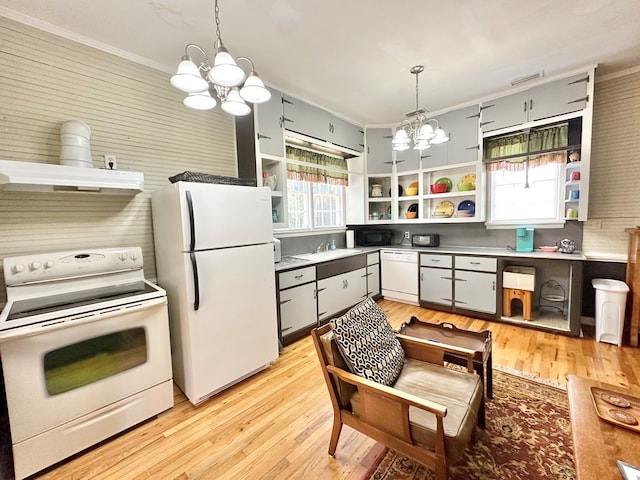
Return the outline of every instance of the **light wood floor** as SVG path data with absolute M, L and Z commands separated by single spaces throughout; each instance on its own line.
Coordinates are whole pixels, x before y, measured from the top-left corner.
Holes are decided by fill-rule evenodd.
M 306 337 L 284 349 L 279 359 L 268 369 L 216 396 L 197 407 L 192 406 L 177 389 L 173 409 L 72 459 L 36 477 L 43 479 L 106 479 L 113 480 L 136 479 L 341 479 L 360 480 L 384 447 L 344 426 L 335 459 L 327 455 L 332 416 L 328 396 L 310 337 Z M 571 373 L 622 386 L 639 385 L 640 365 L 640 350 L 600 343 L 588 338 L 577 339 L 509 325 L 442 313 L 384 300 L 379 302 L 395 328 L 413 315 L 432 322 L 448 321 L 460 327 L 475 330 L 492 329 L 494 365 L 505 366 L 544 378 L 564 382 L 566 374 Z

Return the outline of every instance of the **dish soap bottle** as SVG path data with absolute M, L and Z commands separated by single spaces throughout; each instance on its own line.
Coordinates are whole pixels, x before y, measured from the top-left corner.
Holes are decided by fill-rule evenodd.
M 330 246 L 330 250 L 336 250 L 337 246 L 336 248 L 335 240 L 332 240 Z

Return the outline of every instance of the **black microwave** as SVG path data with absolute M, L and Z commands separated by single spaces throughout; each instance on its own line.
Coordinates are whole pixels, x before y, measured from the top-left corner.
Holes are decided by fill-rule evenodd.
M 391 230 L 371 229 L 365 230 L 356 230 L 356 241 L 357 245 L 362 246 L 386 246 L 391 244 L 392 234 Z

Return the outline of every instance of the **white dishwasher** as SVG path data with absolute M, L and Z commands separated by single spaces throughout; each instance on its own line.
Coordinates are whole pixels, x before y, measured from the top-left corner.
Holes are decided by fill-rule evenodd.
M 382 294 L 385 298 L 411 304 L 419 305 L 418 288 L 419 282 L 418 259 L 418 252 L 407 252 L 392 250 L 382 250 L 380 253 Z

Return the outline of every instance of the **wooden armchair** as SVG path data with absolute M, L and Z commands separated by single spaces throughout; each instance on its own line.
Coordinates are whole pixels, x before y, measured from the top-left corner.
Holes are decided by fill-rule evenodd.
M 472 351 L 397 334 L 405 353 L 405 360 L 400 375 L 392 386 L 387 386 L 349 372 L 329 324 L 311 332 L 330 397 L 334 413 L 333 427 L 329 447 L 329 454 L 334 457 L 343 423 L 405 455 L 435 470 L 437 480 L 447 479 L 449 464 L 460 456 L 471 439 L 480 414 L 484 414 L 484 396 L 482 383 L 473 370 Z M 457 371 L 443 366 L 445 352 L 451 352 L 467 357 L 467 372 Z

